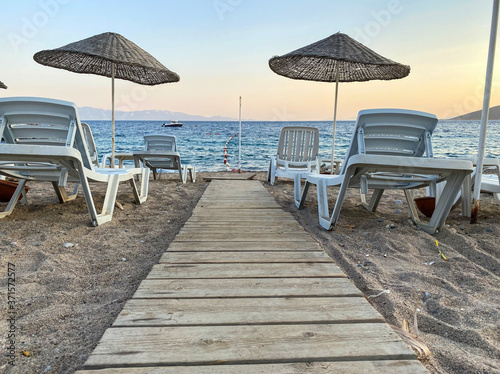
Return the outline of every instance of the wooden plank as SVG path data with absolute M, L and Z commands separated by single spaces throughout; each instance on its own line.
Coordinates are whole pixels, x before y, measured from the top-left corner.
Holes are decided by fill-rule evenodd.
M 172 264 L 179 263 L 231 263 L 294 263 L 317 262 L 332 262 L 332 260 L 326 253 L 321 251 L 313 252 L 304 252 L 290 251 L 286 252 L 268 251 L 245 252 L 241 251 L 227 252 L 218 251 L 210 252 L 179 252 L 167 251 L 161 257 L 159 263 L 168 263 Z
M 133 368 L 120 368 L 102 369 L 98 371 L 88 370 L 80 370 L 74 374 L 189 374 L 232 374 L 236 373 L 243 374 L 326 374 L 330 373 L 341 374 L 366 373 L 397 374 L 427 374 L 429 373 L 419 361 L 415 360 L 378 360 L 376 361 L 357 361 L 309 362 L 274 364 L 236 365 L 226 365 L 221 362 L 219 365 L 199 366 L 189 366 Z
M 200 202 L 198 205 L 200 209 L 221 210 L 249 209 L 263 209 L 267 210 L 272 209 L 276 209 L 281 211 L 281 207 L 275 202 L 222 202 L 218 202 Z
M 154 266 L 146 279 L 177 279 L 181 278 L 190 279 L 212 279 L 235 278 L 326 278 L 331 277 L 344 278 L 347 276 L 332 262 L 328 263 L 246 263 L 220 264 L 169 264 L 161 263 Z
M 256 175 L 256 174 L 247 175 L 243 174 L 235 174 L 234 176 L 232 175 L 215 176 L 209 177 L 211 176 L 203 177 L 204 182 L 205 181 L 215 181 L 226 180 L 230 181 L 237 180 L 244 180 L 244 181 L 248 180 L 252 180 Z
M 278 234 L 270 233 L 261 233 L 257 235 L 254 233 L 240 233 L 236 232 L 218 233 L 208 233 L 186 232 L 179 232 L 173 241 L 180 242 L 190 241 L 213 242 L 215 241 L 220 242 L 232 242 L 236 241 L 257 242 L 264 242 L 299 241 L 308 242 L 312 240 L 311 236 L 305 232 L 285 233 Z
M 262 201 L 275 203 L 276 201 L 273 197 L 266 192 L 265 194 L 261 191 L 252 192 L 244 191 L 243 193 L 237 194 L 229 194 L 226 192 L 222 192 L 215 194 L 205 194 L 201 197 L 199 201 L 218 202 L 230 202 L 234 201 L 243 202 L 257 202 L 255 201 L 264 202 Z
M 339 360 L 368 360 L 383 359 L 406 360 L 415 358 L 414 352 L 400 340 L 398 336 L 388 325 L 379 323 L 361 323 L 357 324 L 328 324 L 227 326 L 161 327 L 109 328 L 83 368 L 96 368 L 114 366 L 196 365 L 221 363 L 230 364 L 301 362 Z
M 264 194 L 262 191 L 251 192 L 247 191 L 243 191 L 242 193 L 236 194 L 229 194 L 226 192 L 222 192 L 214 194 L 205 194 L 201 197 L 199 201 L 215 201 L 219 202 L 236 201 L 244 202 L 253 201 L 253 202 L 258 201 L 269 201 L 276 202 L 272 196 L 267 193 Z
M 243 225 L 219 225 L 210 226 L 200 225 L 186 225 L 179 231 L 182 233 L 189 233 L 212 234 L 216 233 L 221 234 L 230 232 L 238 235 L 244 233 L 252 233 L 256 234 L 265 233 L 275 234 L 290 233 L 296 233 L 298 232 L 307 233 L 300 225 L 284 225 L 276 226 L 278 225 L 271 226 L 263 225 L 255 221 L 253 224 Z
M 375 322 L 384 323 L 385 319 L 362 297 L 324 297 L 322 298 L 259 298 L 223 299 L 132 299 L 128 301 L 114 323 L 112 327 L 171 326 L 215 325 L 231 325 L 313 323 L 346 323 Z
M 318 251 L 320 248 L 319 244 L 313 241 L 305 242 L 286 241 L 278 242 L 266 242 L 262 243 L 254 242 L 237 241 L 227 242 L 220 241 L 204 242 L 178 242 L 174 240 L 169 246 L 167 250 L 178 251 L 238 251 L 242 252 L 251 251 Z
M 217 217 L 206 215 L 208 216 L 191 216 L 187 222 L 187 223 L 191 225 L 198 224 L 217 224 L 221 225 L 223 224 L 229 227 L 233 225 L 236 227 L 243 225 L 246 223 L 253 223 L 251 224 L 259 223 L 262 225 L 274 225 L 285 226 L 298 223 L 292 216 L 284 217 L 261 217 L 257 216 L 249 217 L 237 217 L 236 220 L 234 216 L 217 216 Z
M 221 241 L 203 242 L 176 242 L 175 238 L 166 251 L 200 251 L 204 252 L 209 251 L 219 251 L 223 252 L 228 251 L 246 252 L 261 251 L 317 251 L 321 249 L 318 243 L 314 242 L 296 242 L 292 241 L 272 242 L 262 242 L 264 243 L 239 241 L 225 242 Z
M 173 280 L 167 279 L 143 280 L 132 298 L 196 298 L 261 297 L 333 297 L 362 296 L 361 292 L 346 278 L 290 278 L 278 279 L 269 278 L 247 279 L 177 279 Z
M 279 226 L 268 226 L 268 227 L 248 225 L 248 226 L 233 227 L 229 226 L 223 227 L 225 226 L 210 228 L 192 227 L 188 226 L 183 228 L 179 231 L 179 234 L 189 234 L 197 236 L 211 237 L 215 235 L 231 236 L 233 238 L 238 238 L 244 235 L 260 236 L 263 234 L 284 237 L 291 235 L 296 238 L 297 234 L 310 235 L 302 228 L 291 228 Z
M 295 220 L 291 220 L 285 223 L 281 220 L 268 220 L 264 222 L 260 220 L 241 220 L 235 221 L 229 219 L 222 221 L 215 221 L 217 222 L 207 220 L 205 221 L 189 222 L 191 221 L 186 222 L 183 228 L 187 229 L 191 228 L 208 229 L 220 229 L 222 228 L 226 230 L 240 230 L 241 228 L 250 227 L 256 228 L 281 227 L 284 231 L 293 230 L 298 230 L 305 231 L 303 227 Z
M 288 218 L 292 217 L 290 213 L 285 212 L 279 208 L 265 209 L 258 209 L 241 208 L 237 209 L 231 209 L 231 217 L 243 217 L 241 218 L 249 217 L 279 217 Z M 193 210 L 192 217 L 195 216 L 205 217 L 216 216 L 224 217 L 227 213 L 220 209 L 216 209 L 202 208 L 198 206 Z

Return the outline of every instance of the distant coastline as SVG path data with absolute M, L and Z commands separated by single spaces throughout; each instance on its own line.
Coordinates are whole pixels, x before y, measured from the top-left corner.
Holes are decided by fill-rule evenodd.
M 196 115 L 180 112 L 174 112 L 166 110 L 123 111 L 115 110 L 115 120 L 120 121 L 168 121 L 172 120 L 183 121 L 237 121 L 237 118 L 220 116 L 209 116 Z M 111 110 L 89 107 L 79 107 L 79 112 L 81 120 L 94 121 L 106 121 L 111 119 Z M 479 121 L 481 118 L 481 110 L 479 110 L 451 118 L 443 118 L 443 120 L 475 120 Z M 489 108 L 489 120 L 500 120 L 500 105 Z M 294 121 L 297 122 L 322 122 L 330 120 L 317 120 L 315 121 Z M 252 119 L 243 119 L 245 122 L 256 121 Z M 264 121 L 267 122 L 282 122 L 280 121 Z M 355 119 L 350 120 L 340 120 L 343 121 L 354 121 Z
M 236 121 L 237 118 L 218 116 L 213 116 L 209 117 L 198 115 L 193 115 L 181 112 L 174 112 L 166 110 L 153 110 L 131 111 L 123 111 L 115 110 L 115 120 L 138 121 L 168 121 L 172 120 L 183 121 Z M 110 120 L 112 115 L 111 110 L 89 107 L 79 107 L 80 118 L 89 121 L 103 121 Z
M 452 118 L 448 119 L 451 120 L 481 120 L 482 110 L 477 110 L 479 111 L 476 111 L 465 114 Z M 500 120 L 500 105 L 492 107 L 491 107 L 489 111 L 489 120 Z

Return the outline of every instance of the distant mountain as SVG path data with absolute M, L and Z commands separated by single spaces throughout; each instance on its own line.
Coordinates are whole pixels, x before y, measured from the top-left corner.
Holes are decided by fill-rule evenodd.
M 216 116 L 208 117 L 197 115 L 193 115 L 180 112 L 173 112 L 165 110 L 145 110 L 141 111 L 115 111 L 115 120 L 127 120 L 131 121 L 135 120 L 154 121 L 168 121 L 172 120 L 183 121 L 234 121 L 238 119 L 228 117 Z M 90 107 L 80 107 L 79 110 L 80 118 L 83 120 L 111 120 L 111 110 L 102 109 Z
M 466 114 L 456 117 L 450 119 L 454 120 L 481 120 L 482 110 L 478 110 L 467 114 Z M 489 120 L 500 120 L 500 105 L 492 107 L 490 107 L 489 114 Z

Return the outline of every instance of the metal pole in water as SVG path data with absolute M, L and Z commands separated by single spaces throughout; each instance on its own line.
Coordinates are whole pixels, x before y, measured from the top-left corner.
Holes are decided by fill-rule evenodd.
M 241 120 L 241 95 L 239 98 L 239 167 L 238 172 L 242 173 L 241 172 L 242 170 L 241 167 L 241 133 L 242 129 Z

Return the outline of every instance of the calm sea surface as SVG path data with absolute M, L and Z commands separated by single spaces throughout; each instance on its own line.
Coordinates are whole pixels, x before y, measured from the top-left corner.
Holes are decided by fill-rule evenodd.
M 161 121 L 116 121 L 116 152 L 130 152 L 144 149 L 143 136 L 147 134 L 171 134 L 176 136 L 182 163 L 188 163 L 196 166 L 199 171 L 213 171 L 226 170 L 224 163 L 224 147 L 229 138 L 239 131 L 239 122 L 185 122 L 182 128 L 163 128 Z M 332 122 L 306 122 L 242 122 L 242 133 L 241 166 L 243 171 L 267 170 L 270 158 L 276 151 L 281 127 L 286 126 L 307 126 L 318 127 L 320 131 L 320 158 L 330 158 Z M 476 157 L 479 140 L 479 121 L 440 121 L 432 137 L 435 157 Z M 100 156 L 111 152 L 111 121 L 86 121 L 91 127 Z M 335 144 L 335 157 L 341 159 L 345 156 L 355 125 L 355 121 L 339 121 L 337 125 L 337 132 Z M 486 149 L 486 157 L 500 158 L 500 121 L 490 121 L 488 129 L 488 139 Z M 231 168 L 238 168 L 238 135 L 228 142 L 228 162 Z

